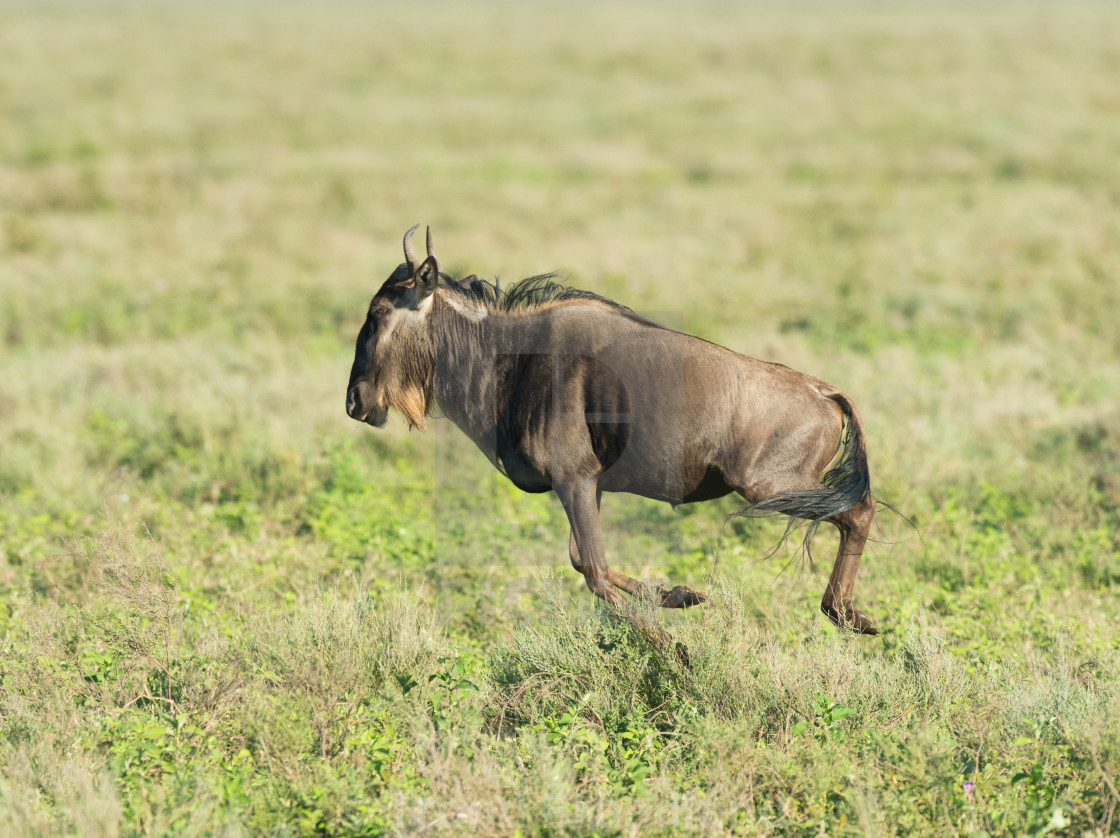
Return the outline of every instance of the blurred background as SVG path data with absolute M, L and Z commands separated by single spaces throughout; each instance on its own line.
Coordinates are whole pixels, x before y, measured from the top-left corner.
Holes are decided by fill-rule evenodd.
M 541 624 L 540 569 L 552 568 L 581 620 L 600 620 L 566 558 L 567 524 L 554 500 L 518 493 L 444 420 L 417 435 L 395 417 L 383 432 L 350 422 L 342 410 L 353 345 L 370 297 L 401 259 L 400 235 L 414 223 L 430 224 L 446 271 L 512 280 L 545 271 L 747 355 L 783 363 L 833 382 L 863 408 L 875 491 L 915 523 L 881 511 L 879 541 L 865 556 L 856 602 L 888 632 L 852 647 L 816 612 L 825 579 L 789 550 L 763 562 L 784 531 L 781 523 L 728 521 L 732 500 L 674 510 L 635 498 L 607 497 L 604 512 L 611 563 L 630 573 L 721 590 L 710 616 L 661 614 L 670 629 L 716 636 L 698 620 L 737 619 L 739 666 L 790 673 L 773 704 L 741 694 L 783 757 L 767 816 L 735 779 L 671 761 L 685 722 L 646 707 L 650 788 L 687 797 L 690 772 L 732 791 L 695 829 L 735 831 L 729 811 L 772 829 L 901 830 L 906 805 L 883 764 L 931 799 L 911 829 L 932 834 L 967 821 L 994 833 L 1071 822 L 1106 835 L 1112 824 L 1120 728 L 1101 714 L 1118 683 L 1120 551 L 1120 21 L 1109 4 L 709 4 L 9 3 L 0 4 L 0 699 L 0 753 L 12 830 L 143 834 L 187 828 L 281 834 L 407 834 L 459 787 L 384 729 L 433 716 L 405 685 L 472 683 L 488 698 L 450 691 L 462 706 L 495 707 L 537 693 L 494 663 L 524 649 L 517 632 L 558 630 L 555 613 Z M 841 668 L 940 660 L 976 704 L 928 712 L 906 735 L 944 744 L 944 767 L 850 749 L 848 770 L 868 786 L 828 775 L 783 810 L 780 774 L 817 761 L 788 744 L 798 717 L 832 729 L 829 701 L 893 716 L 935 699 L 889 699 L 807 685 L 823 659 Z M 538 780 L 576 803 L 512 804 L 466 818 L 475 834 L 533 834 L 534 822 L 619 835 L 665 823 L 653 801 L 628 810 L 633 781 L 597 791 L 568 736 L 556 781 L 494 755 L 494 801 Z M 299 668 L 312 648 L 352 649 L 330 614 L 366 638 L 406 613 L 427 615 L 390 712 L 328 690 L 376 669 L 319 669 L 321 683 Z M 976 741 L 1025 738 L 1036 744 L 969 762 Z M 605 772 L 629 765 L 613 737 L 603 747 Z M 837 539 L 822 531 L 814 554 L 826 574 Z M 690 731 L 693 754 L 731 734 Z M 1061 692 L 1080 709 L 1055 710 L 1039 698 Z M 1017 684 L 1052 677 L 1028 699 Z M 1063 718 L 1047 740 L 1037 719 Z

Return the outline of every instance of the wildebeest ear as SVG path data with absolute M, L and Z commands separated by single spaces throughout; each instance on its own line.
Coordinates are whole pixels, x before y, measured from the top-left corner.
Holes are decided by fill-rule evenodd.
M 417 300 L 422 300 L 431 294 L 437 286 L 439 278 L 439 266 L 437 260 L 430 256 L 416 269 L 415 280 L 417 291 Z

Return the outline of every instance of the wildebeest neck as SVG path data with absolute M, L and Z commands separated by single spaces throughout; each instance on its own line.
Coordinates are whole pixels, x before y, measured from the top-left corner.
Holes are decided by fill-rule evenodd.
M 511 350 L 518 345 L 531 345 L 533 332 L 540 329 L 531 316 L 514 318 L 498 315 L 479 316 L 453 308 L 444 301 L 434 307 L 430 320 L 435 362 L 433 394 L 441 411 L 466 433 L 491 460 L 496 463 L 496 430 L 503 403 L 508 400 L 508 389 L 510 378 Z

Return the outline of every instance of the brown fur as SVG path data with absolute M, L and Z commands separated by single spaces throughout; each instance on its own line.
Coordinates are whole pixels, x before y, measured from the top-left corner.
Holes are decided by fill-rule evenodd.
M 429 347 L 425 347 L 425 340 L 393 340 L 393 352 L 383 345 L 378 348 L 377 356 L 383 371 L 380 378 L 381 388 L 380 402 L 391 406 L 400 412 L 413 428 L 423 429 L 430 408 L 432 396 L 433 360 Z M 398 327 L 395 332 L 405 331 Z
M 352 418 L 381 426 L 388 405 L 400 411 L 413 427 L 421 427 L 433 403 L 455 422 L 514 484 L 528 492 L 555 491 L 573 527 L 569 558 L 595 594 L 616 604 L 622 593 L 655 596 L 663 607 L 686 607 L 706 600 L 705 594 L 687 587 L 653 588 L 608 567 L 598 515 L 602 491 L 622 491 L 677 504 L 709 499 L 737 491 L 749 503 L 745 514 L 781 514 L 809 521 L 808 539 L 819 522 L 835 524 L 841 535 L 840 548 L 820 607 L 838 626 L 873 635 L 878 629 L 853 603 L 854 580 L 874 512 L 860 412 L 851 399 L 827 383 L 778 364 L 766 363 L 654 324 L 621 305 L 591 293 L 565 288 L 546 275 L 504 289 L 473 279 L 440 285 L 439 263 L 432 252 L 422 264 L 409 249 L 410 232 L 404 239 L 409 260 L 392 274 L 374 298 L 357 342 L 346 407 Z

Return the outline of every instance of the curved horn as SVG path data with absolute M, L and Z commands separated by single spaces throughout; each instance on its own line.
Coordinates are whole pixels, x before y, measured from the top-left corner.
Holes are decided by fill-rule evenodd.
M 411 241 L 412 236 L 419 226 L 419 223 L 412 227 L 404 234 L 403 243 L 404 254 L 410 275 L 414 274 L 419 266 L 420 262 Z
M 427 255 L 434 260 L 436 265 L 437 273 L 442 275 L 442 269 L 440 261 L 433 248 L 432 236 L 430 226 L 428 226 L 426 232 Z

